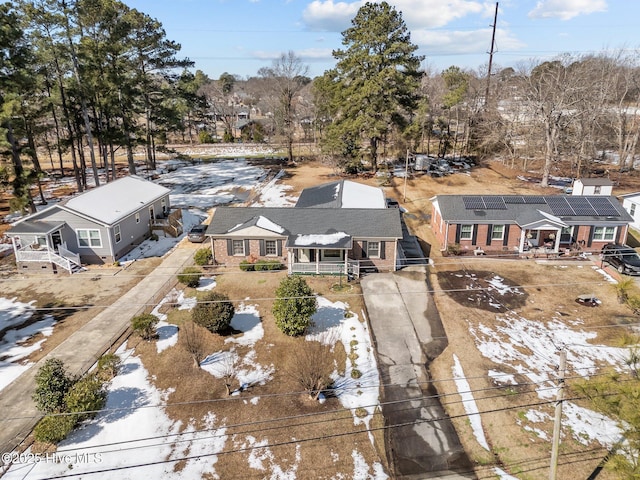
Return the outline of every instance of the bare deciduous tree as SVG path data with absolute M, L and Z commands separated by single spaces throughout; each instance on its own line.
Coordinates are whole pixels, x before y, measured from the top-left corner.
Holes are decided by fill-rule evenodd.
M 293 350 L 290 355 L 288 365 L 285 371 L 287 375 L 298 383 L 309 395 L 312 399 L 317 400 L 321 392 L 332 385 L 331 375 L 334 369 L 334 359 L 330 347 L 320 342 L 312 341 L 305 341 L 298 344 Z
M 192 321 L 185 321 L 180 329 L 180 342 L 183 347 L 191 356 L 194 363 L 193 367 L 200 368 L 200 362 L 206 357 L 206 338 L 209 333 L 206 329 L 196 324 Z

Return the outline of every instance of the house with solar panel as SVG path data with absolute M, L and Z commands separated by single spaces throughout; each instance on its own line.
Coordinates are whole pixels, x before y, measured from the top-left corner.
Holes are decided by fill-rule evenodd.
M 12 240 L 18 269 L 22 271 L 52 273 L 63 271 L 71 273 L 78 270 L 82 264 L 102 264 L 115 262 L 154 233 L 176 236 L 182 234 L 181 209 L 170 211 L 169 189 L 134 175 L 130 175 L 69 198 L 18 221 L 5 233 Z
M 398 262 L 398 243 L 403 237 L 399 208 L 386 208 L 385 196 L 381 189 L 346 180 L 342 180 L 304 189 L 294 207 L 217 207 L 205 234 L 210 240 L 215 263 L 230 266 L 239 266 L 264 260 L 278 261 L 285 266 L 290 274 L 335 275 L 342 274 L 358 277 L 362 271 L 394 271 Z
M 442 251 L 453 249 L 470 252 L 503 253 L 519 254 L 531 251 L 542 251 L 548 254 L 570 253 L 578 251 L 597 252 L 607 243 L 626 243 L 629 224 L 634 220 L 615 197 L 602 195 L 571 196 L 555 195 L 544 196 L 540 195 L 525 196 L 521 195 L 437 195 L 431 199 L 433 207 L 431 225 Z

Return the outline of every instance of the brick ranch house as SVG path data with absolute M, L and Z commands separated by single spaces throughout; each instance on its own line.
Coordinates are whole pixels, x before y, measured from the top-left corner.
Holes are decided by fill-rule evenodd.
M 296 206 L 292 208 L 274 207 L 218 207 L 206 231 L 216 263 L 228 266 L 239 266 L 243 261 L 278 260 L 285 266 L 290 274 L 347 274 L 357 277 L 362 270 L 396 271 L 398 251 L 398 241 L 403 238 L 399 208 L 386 208 L 385 199 L 381 189 L 346 181 L 339 181 L 305 189 L 301 194 Z
M 433 205 L 431 226 L 442 251 L 447 251 L 453 248 L 469 252 L 482 253 L 486 252 L 520 254 L 531 250 L 557 254 L 575 251 L 599 251 L 606 243 L 626 243 L 629 225 L 634 220 L 614 196 L 593 195 L 589 196 L 536 195 L 438 195 L 431 199 Z
M 170 210 L 169 189 L 134 175 L 130 175 L 89 190 L 46 208 L 16 222 L 5 234 L 12 240 L 18 270 L 22 271 L 52 273 L 63 271 L 73 272 L 79 269 L 81 264 L 100 264 L 111 263 L 119 259 L 153 234 L 177 236 L 182 233 L 181 209 Z

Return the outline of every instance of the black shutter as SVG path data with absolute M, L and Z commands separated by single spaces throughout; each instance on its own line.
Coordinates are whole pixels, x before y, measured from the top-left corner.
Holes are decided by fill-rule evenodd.
M 587 247 L 591 247 L 595 228 L 593 225 L 589 227 L 590 228 L 587 245 Z
M 281 256 L 282 254 L 282 240 L 277 240 L 276 243 L 276 250 L 277 256 Z
M 245 239 L 244 242 L 244 252 L 245 256 L 251 255 L 250 254 L 250 241 L 247 239 Z
M 363 241 L 362 244 L 362 258 L 367 258 L 367 241 Z
M 233 254 L 233 244 L 231 239 L 227 239 L 227 254 L 230 256 L 234 255 Z
M 616 230 L 615 243 L 617 244 L 621 243 L 620 240 L 621 229 L 623 228 L 622 226 L 618 226 L 617 228 L 616 226 Z
M 504 227 L 503 246 L 508 246 L 508 241 L 510 225 L 505 225 Z
M 455 243 L 459 243 L 460 242 L 461 230 L 461 225 L 459 224 L 456 225 L 455 238 Z
M 259 242 L 259 255 L 264 257 L 266 248 L 265 247 L 265 241 L 264 239 L 260 239 Z
M 477 225 L 472 225 L 472 244 L 474 247 L 477 243 Z
M 384 241 L 381 241 L 380 244 L 380 257 L 381 259 L 385 259 L 385 254 L 386 246 Z
M 491 241 L 492 235 L 493 225 L 489 224 L 488 226 L 486 242 L 486 245 L 489 246 L 491 245 Z

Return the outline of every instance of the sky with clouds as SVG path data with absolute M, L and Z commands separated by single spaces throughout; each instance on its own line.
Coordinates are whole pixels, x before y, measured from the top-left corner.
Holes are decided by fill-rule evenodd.
M 122 0 L 128 5 L 156 18 L 163 24 L 168 38 L 182 44 L 181 55 L 194 60 L 196 68 L 217 79 L 224 72 L 246 77 L 256 75 L 261 67 L 269 66 L 282 52 L 293 51 L 309 68 L 309 76 L 314 77 L 335 65 L 331 52 L 342 47 L 342 32 L 350 27 L 352 18 L 365 1 L 336 0 Z M 498 11 L 494 65 L 498 67 L 515 67 L 519 63 L 533 58 L 543 60 L 565 53 L 582 54 L 598 53 L 604 50 L 640 49 L 640 29 L 636 26 L 640 13 L 640 0 L 501 0 Z M 423 66 L 439 71 L 453 65 L 476 70 L 486 66 L 490 49 L 496 2 L 476 0 L 387 0 L 401 15 L 411 33 L 411 41 L 419 47 L 417 54 L 426 56 Z

